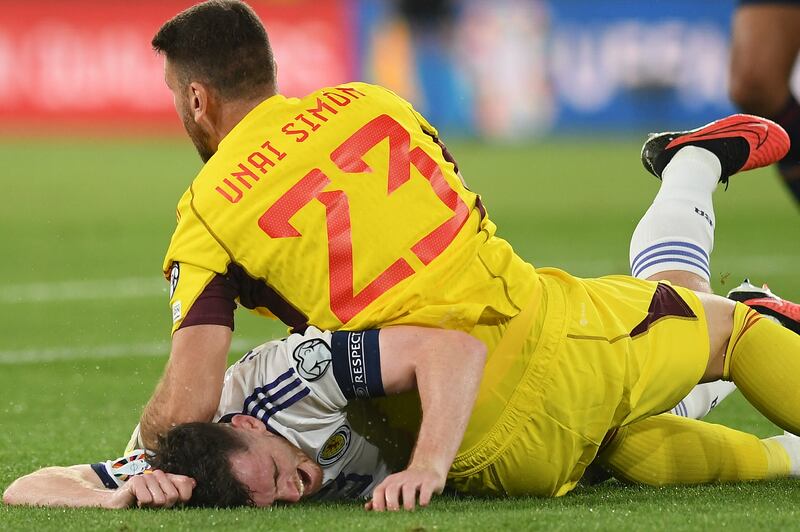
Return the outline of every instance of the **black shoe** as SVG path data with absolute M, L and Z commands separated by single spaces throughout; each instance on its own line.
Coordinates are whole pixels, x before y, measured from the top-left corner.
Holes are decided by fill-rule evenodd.
M 736 114 L 693 130 L 676 132 L 651 133 L 642 148 L 641 159 L 645 169 L 659 178 L 672 157 L 684 146 L 695 146 L 707 149 L 716 155 L 721 164 L 720 182 L 727 184 L 729 177 L 735 173 L 769 165 L 782 159 L 788 151 L 790 143 L 788 135 L 781 126 L 769 120 L 752 115 Z
M 767 317 L 800 335 L 800 305 L 781 298 L 770 291 L 766 284 L 760 288 L 750 282 L 748 278 L 739 285 L 727 293 L 728 298 L 745 304 Z

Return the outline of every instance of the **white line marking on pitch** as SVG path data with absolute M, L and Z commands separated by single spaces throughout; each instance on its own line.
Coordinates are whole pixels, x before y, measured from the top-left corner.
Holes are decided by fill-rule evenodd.
M 163 356 L 165 359 L 169 353 L 170 345 L 166 342 L 151 342 L 147 343 L 113 344 L 101 346 L 77 347 L 54 347 L 32 348 L 0 351 L 0 365 L 9 365 L 35 363 L 80 359 L 107 359 Z M 269 340 L 269 337 L 259 340 L 242 338 L 233 340 L 231 350 L 243 354 L 247 350 Z
M 78 280 L 21 284 L 0 286 L 0 304 L 33 303 L 84 300 L 95 300 L 112 297 L 116 299 L 127 299 L 166 296 L 168 289 L 168 285 L 164 279 L 157 277 L 137 277 L 97 280 Z
M 159 297 L 167 298 L 168 284 L 160 276 L 93 280 L 76 280 L 5 285 L 0 285 L 0 305 L 39 303 L 86 300 L 100 300 L 105 298 L 128 299 Z M 794 271 L 798 260 L 798 256 L 786 255 L 754 255 L 752 256 L 712 258 L 712 266 L 715 271 L 727 271 L 734 270 L 743 271 L 752 277 L 769 282 L 769 275 L 784 274 Z M 618 273 L 627 273 L 627 264 L 624 258 L 617 260 L 610 258 L 562 258 L 551 265 L 574 271 L 581 275 L 604 275 Z M 533 261 L 537 268 L 550 265 L 540 261 Z

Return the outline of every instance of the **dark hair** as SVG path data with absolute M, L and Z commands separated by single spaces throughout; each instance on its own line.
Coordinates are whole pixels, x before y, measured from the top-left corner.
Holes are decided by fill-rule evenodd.
M 151 44 L 156 52 L 163 53 L 175 68 L 181 83 L 186 84 L 192 81 L 199 81 L 207 84 L 218 92 L 224 99 L 235 99 L 255 97 L 266 91 L 275 91 L 275 68 L 272 51 L 265 29 L 255 12 L 245 3 L 237 0 L 209 0 L 186 9 L 164 24 L 154 37 Z
M 151 466 L 164 472 L 189 476 L 195 480 L 196 484 L 188 505 L 192 506 L 225 508 L 252 505 L 248 488 L 233 475 L 229 459 L 231 454 L 248 449 L 246 444 L 236 436 L 227 424 L 207 423 L 194 422 L 178 425 L 159 438 L 157 453 L 151 461 Z

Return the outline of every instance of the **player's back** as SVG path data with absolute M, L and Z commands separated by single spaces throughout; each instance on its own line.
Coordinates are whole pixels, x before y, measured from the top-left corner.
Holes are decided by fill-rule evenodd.
M 494 225 L 488 220 L 477 195 L 466 189 L 436 138 L 437 133 L 409 104 L 384 88 L 358 83 L 323 89 L 299 100 L 275 96 L 259 105 L 230 132 L 180 201 L 180 220 L 165 261 L 165 271 L 175 262 L 238 278 L 240 286 L 239 299 L 245 306 L 273 314 L 298 329 L 309 323 L 325 329 L 360 329 L 404 323 L 471 330 L 477 323 L 498 323 L 516 315 L 535 285 L 535 270 L 516 256 L 506 242 L 494 236 Z M 185 313 L 179 301 L 176 324 Z

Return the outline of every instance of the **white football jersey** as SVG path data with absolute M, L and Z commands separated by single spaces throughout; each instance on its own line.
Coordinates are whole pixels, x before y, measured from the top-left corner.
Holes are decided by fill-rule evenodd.
M 383 396 L 377 330 L 358 332 L 323 332 L 310 326 L 304 334 L 294 334 L 284 339 L 267 342 L 249 351 L 226 371 L 222 394 L 213 422 L 228 422 L 235 414 L 248 414 L 261 420 L 268 430 L 285 438 L 317 462 L 323 470 L 323 486 L 313 499 L 320 500 L 369 498 L 374 487 L 392 472 L 377 447 L 354 429 L 345 410 L 349 399 Z M 147 468 L 145 453 L 134 447 L 141 447 L 137 425 L 124 457 L 91 466 L 109 489 L 119 486 L 131 476 Z M 383 434 L 381 438 L 385 443 L 390 440 Z M 393 442 L 394 450 L 398 451 L 398 444 Z
M 380 383 L 380 367 L 369 361 L 370 344 L 377 348 L 378 331 L 329 333 L 310 326 L 304 334 L 294 334 L 285 339 L 265 343 L 251 350 L 227 370 L 220 403 L 213 421 L 228 421 L 233 415 L 245 413 L 260 419 L 270 431 L 284 437 L 303 451 L 320 465 L 324 473 L 322 490 L 313 498 L 326 500 L 330 499 L 369 497 L 374 487 L 391 473 L 378 448 L 354 430 L 344 410 L 349 401 L 344 395 L 363 397 L 373 395 L 375 390 L 370 388 L 376 378 Z

